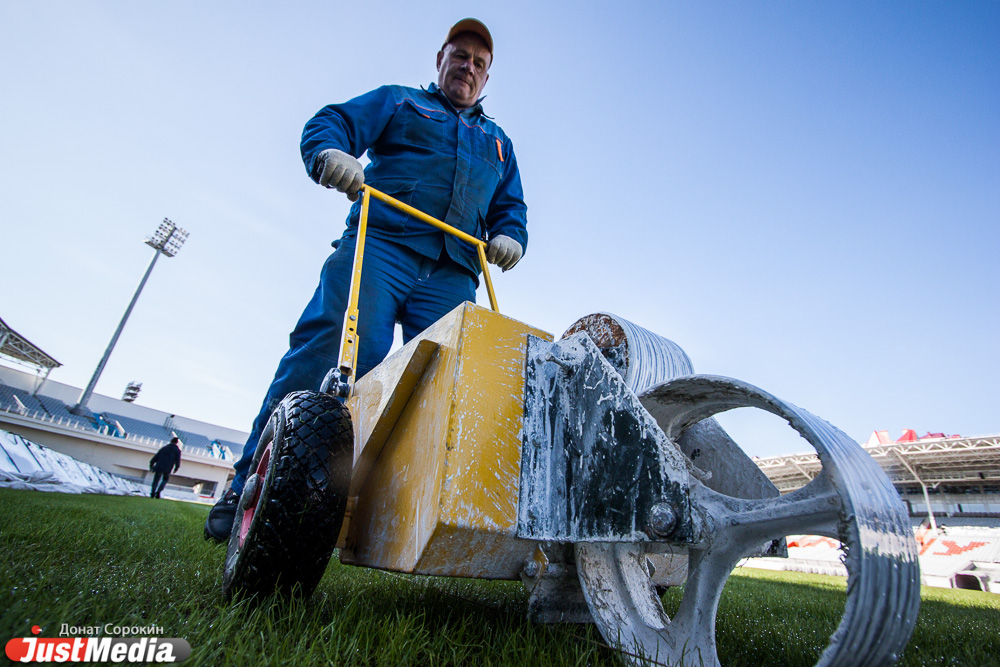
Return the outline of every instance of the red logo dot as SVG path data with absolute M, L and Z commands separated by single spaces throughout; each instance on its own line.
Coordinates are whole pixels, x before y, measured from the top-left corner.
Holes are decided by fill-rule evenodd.
M 36 635 L 40 634 L 42 632 L 42 628 L 38 625 L 34 625 L 31 629 L 31 632 Z

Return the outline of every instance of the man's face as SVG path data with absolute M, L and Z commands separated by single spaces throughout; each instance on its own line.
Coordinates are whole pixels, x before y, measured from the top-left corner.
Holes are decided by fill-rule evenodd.
M 439 74 L 437 84 L 454 106 L 460 110 L 471 107 L 479 97 L 488 77 L 488 69 L 491 63 L 492 56 L 484 42 L 474 33 L 460 33 L 437 53 L 437 67 Z

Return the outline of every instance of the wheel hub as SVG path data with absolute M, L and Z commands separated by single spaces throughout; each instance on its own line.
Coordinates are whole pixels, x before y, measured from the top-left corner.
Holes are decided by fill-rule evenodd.
M 242 548 L 250 529 L 260 498 L 263 485 L 263 481 L 266 476 L 273 450 L 273 439 L 267 445 L 258 463 L 255 473 L 248 478 L 241 496 L 239 508 L 244 513 L 240 523 L 239 546 Z
M 240 509 L 245 511 L 250 509 L 256 505 L 260 489 L 260 474 L 254 473 L 247 481 L 240 499 Z

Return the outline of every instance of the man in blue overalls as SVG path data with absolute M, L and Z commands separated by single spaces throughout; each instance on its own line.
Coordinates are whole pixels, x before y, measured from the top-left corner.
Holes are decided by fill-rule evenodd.
M 300 150 L 309 176 L 320 185 L 345 193 L 353 202 L 346 230 L 323 267 L 319 285 L 290 336 L 290 348 L 282 359 L 255 421 L 230 489 L 212 509 L 205 525 L 205 537 L 221 541 L 229 539 L 238 502 L 260 436 L 274 408 L 290 391 L 318 389 L 327 371 L 338 365 L 344 313 L 347 306 L 360 209 L 359 190 L 366 183 L 473 236 L 487 240 L 487 260 L 506 271 L 518 262 L 527 246 L 526 211 L 517 164 L 510 138 L 482 111 L 481 95 L 493 57 L 493 40 L 485 25 L 472 18 L 454 24 L 437 56 L 437 82 L 426 89 L 387 85 L 344 103 L 325 106 L 304 127 Z M 405 343 L 464 301 L 474 301 L 480 268 L 474 247 L 386 205 L 374 205 L 369 212 L 363 280 L 360 289 L 357 376 L 361 377 L 388 355 L 396 322 L 400 322 Z M 367 151 L 371 162 L 364 170 L 357 159 Z

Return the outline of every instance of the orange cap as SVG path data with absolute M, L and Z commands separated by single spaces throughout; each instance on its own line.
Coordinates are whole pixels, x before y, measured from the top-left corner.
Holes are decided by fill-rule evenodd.
M 444 43 L 446 45 L 457 35 L 464 32 L 470 32 L 475 34 L 482 38 L 486 44 L 492 56 L 493 53 L 493 39 L 487 27 L 479 20 L 472 18 L 466 18 L 456 23 L 449 31 L 446 39 Z

